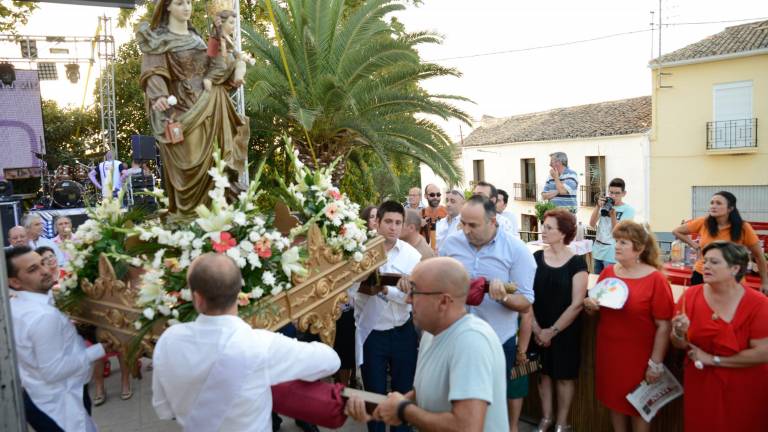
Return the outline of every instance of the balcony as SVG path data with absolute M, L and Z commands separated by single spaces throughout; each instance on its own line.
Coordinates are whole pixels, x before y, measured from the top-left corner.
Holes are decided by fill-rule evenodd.
M 707 151 L 711 153 L 740 153 L 757 151 L 757 118 L 752 119 L 745 119 L 707 122 Z
M 580 188 L 580 205 L 584 207 L 594 207 L 597 203 L 598 198 L 603 194 L 603 190 L 600 186 L 582 185 Z
M 519 201 L 528 201 L 535 202 L 537 199 L 536 193 L 537 189 L 537 185 L 533 183 L 516 183 L 512 186 L 514 187 L 514 200 Z

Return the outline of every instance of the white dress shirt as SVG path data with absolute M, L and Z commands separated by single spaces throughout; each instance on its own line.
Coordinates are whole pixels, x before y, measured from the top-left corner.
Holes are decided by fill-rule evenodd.
M 10 290 L 13 296 L 10 301 L 14 335 L 20 374 L 22 385 L 35 405 L 52 419 L 65 431 L 96 431 L 95 427 L 83 404 L 83 395 L 84 387 L 90 380 L 92 373 L 92 363 L 106 354 L 102 345 L 96 344 L 86 348 L 84 341 L 77 333 L 70 319 L 52 305 L 52 298 L 47 294 Z
M 153 406 L 160 419 L 175 419 L 183 427 L 194 430 L 194 425 L 184 425 L 185 419 L 194 405 L 219 355 L 230 342 L 234 344 L 246 344 L 253 355 L 248 361 L 248 368 L 241 371 L 243 384 L 231 405 L 213 407 L 224 418 L 219 431 L 239 431 L 270 432 L 272 403 L 271 386 L 296 379 L 311 381 L 326 377 L 337 371 L 340 366 L 339 358 L 332 348 L 318 342 L 304 343 L 270 331 L 251 329 L 245 321 L 233 315 L 210 316 L 201 314 L 194 322 L 174 325 L 167 329 L 159 339 L 153 354 Z
M 56 257 L 59 265 L 62 266 L 68 262 L 68 259 L 62 251 L 59 244 L 57 244 L 54 240 L 46 238 L 41 235 L 37 240 L 29 240 L 28 244 L 30 248 L 34 250 L 39 247 L 44 246 L 51 248 L 53 250 Z
M 497 215 L 497 222 L 500 227 L 505 230 L 505 232 L 514 236 L 519 237 L 519 226 L 518 226 L 515 214 L 507 210 Z
M 356 322 L 363 318 L 372 319 L 372 330 L 384 331 L 401 326 L 407 322 L 410 317 L 411 307 L 406 301 L 406 295 L 396 287 L 388 286 L 386 295 L 382 294 L 371 296 L 357 292 L 354 296 Z M 387 252 L 387 262 L 379 268 L 379 273 L 392 273 L 410 275 L 411 271 L 422 259 L 421 254 L 410 244 L 398 239 L 395 245 Z M 365 309 L 368 302 L 376 302 L 381 311 L 377 316 L 369 317 L 361 317 L 362 313 Z
M 449 234 L 453 233 L 459 229 L 460 219 L 460 215 L 458 215 L 449 220 L 450 216 L 440 219 L 436 224 L 436 236 L 437 248 L 438 252 L 444 243 Z

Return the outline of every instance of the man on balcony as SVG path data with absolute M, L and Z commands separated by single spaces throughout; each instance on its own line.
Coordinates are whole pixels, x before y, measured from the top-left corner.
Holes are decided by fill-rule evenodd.
M 567 155 L 563 152 L 555 152 L 550 155 L 550 176 L 545 185 L 541 195 L 542 199 L 550 201 L 558 207 L 564 207 L 569 209 L 575 213 L 578 207 L 577 197 L 578 183 L 578 174 L 573 170 L 568 167 L 568 160 Z

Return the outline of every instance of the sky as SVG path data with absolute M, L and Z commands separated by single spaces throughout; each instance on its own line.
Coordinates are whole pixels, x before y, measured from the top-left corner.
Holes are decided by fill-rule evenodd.
M 658 0 L 540 0 L 536 2 L 513 0 L 424 0 L 420 7 L 411 6 L 396 15 L 409 31 L 432 30 L 445 36 L 443 45 L 424 46 L 420 51 L 424 59 L 456 68 L 463 73 L 462 78 L 443 78 L 426 81 L 423 85 L 431 92 L 464 96 L 475 102 L 458 104 L 476 120 L 485 115 L 502 117 L 556 108 L 626 98 L 651 94 L 651 72 L 647 66 L 650 59 L 658 55 L 658 29 L 650 33 L 651 11 L 657 24 L 660 14 L 664 23 L 702 22 L 768 18 L 768 2 L 752 0 L 663 0 L 661 15 Z M 93 36 L 101 14 L 116 16 L 118 9 L 41 3 L 41 7 L 19 33 L 37 35 Z M 682 47 L 734 25 L 749 21 L 725 23 L 662 26 L 661 52 L 666 53 Z M 62 80 L 41 84 L 42 97 L 79 107 L 86 93 L 86 104 L 92 103 L 91 91 L 84 88 L 85 66 L 82 66 L 80 83 L 74 85 L 63 79 L 63 67 L 59 70 Z M 470 58 L 455 58 L 499 51 L 516 50 L 587 39 L 633 31 L 637 33 L 568 46 Z M 440 122 L 451 137 L 459 138 L 459 122 Z M 19 48 L 0 42 L 0 58 L 18 54 Z M 129 30 L 117 28 L 115 22 L 114 33 L 119 44 L 131 37 Z M 464 125 L 460 131 L 465 137 L 470 131 Z M 89 80 L 92 87 L 97 70 Z M 82 56 L 84 48 L 79 48 L 78 54 Z
M 658 25 L 660 2 L 644 0 L 540 0 L 535 2 L 512 0 L 425 0 L 423 5 L 397 14 L 408 30 L 433 30 L 445 36 L 444 44 L 427 46 L 420 50 L 423 58 L 459 69 L 464 75 L 460 78 L 440 78 L 425 82 L 424 86 L 432 93 L 460 95 L 472 99 L 475 104 L 457 104 L 477 120 L 484 115 L 502 117 L 550 109 L 633 97 L 651 94 L 651 72 L 647 66 L 649 59 L 659 54 L 657 29 L 652 43 L 650 28 L 651 11 L 655 11 L 654 20 Z M 768 2 L 751 0 L 663 0 L 661 18 L 664 23 L 702 22 L 768 18 Z M 727 27 L 748 22 L 662 26 L 661 53 L 667 53 L 717 33 Z M 649 30 L 644 32 L 569 46 L 505 54 L 449 60 L 444 59 L 569 42 L 636 30 Z M 451 137 L 459 138 L 459 122 L 442 123 Z M 469 132 L 465 125 L 462 131 L 465 137 Z

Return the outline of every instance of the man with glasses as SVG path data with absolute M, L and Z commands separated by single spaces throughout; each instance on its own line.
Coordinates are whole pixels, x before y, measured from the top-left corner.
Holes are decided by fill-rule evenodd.
M 483 195 L 475 195 L 468 200 L 461 211 L 462 233 L 449 235 L 444 246 L 440 251 L 440 255 L 454 258 L 461 262 L 472 279 L 483 277 L 490 282 L 489 292 L 485 295 L 479 306 L 469 306 L 470 312 L 486 321 L 496 333 L 503 346 L 507 371 L 513 367 L 518 356 L 518 351 L 525 353 L 530 335 L 529 328 L 521 336 L 520 347 L 517 339 L 519 314 L 529 312 L 534 301 L 533 282 L 536 270 L 536 263 L 533 256 L 522 241 L 499 227 L 496 222 L 497 216 L 495 205 Z M 527 393 L 527 386 L 523 390 L 507 376 L 507 395 L 510 424 L 510 430 L 517 430 L 517 421 L 522 404 L 522 399 Z M 504 283 L 514 283 L 518 290 L 513 294 L 507 294 Z
M 369 290 L 360 288 L 355 294 L 356 348 L 356 363 L 361 366 L 361 373 L 364 387 L 366 391 L 383 394 L 387 393 L 388 371 L 392 391 L 406 393 L 412 389 L 416 363 L 418 341 L 411 314 L 411 308 L 406 299 L 406 295 L 396 287 L 386 285 Z M 386 201 L 380 205 L 377 211 L 378 233 L 385 238 L 385 249 L 387 253 L 387 262 L 379 268 L 379 273 L 392 273 L 400 275 L 409 275 L 422 258 L 421 254 L 413 247 L 400 239 L 405 211 L 402 205 L 393 201 Z M 385 426 L 382 422 L 369 422 L 368 427 L 369 432 L 384 432 Z M 410 427 L 401 426 L 390 429 L 399 432 L 411 431 Z
M 436 223 L 436 235 L 437 247 L 438 253 L 449 234 L 458 231 L 460 222 L 460 212 L 465 200 L 464 196 L 460 191 L 453 189 L 447 193 L 445 208 L 446 208 L 447 216 Z
M 420 430 L 502 431 L 507 429 L 506 391 L 505 380 L 507 373 L 503 351 L 497 336 L 486 322 L 466 312 L 465 305 L 469 282 L 468 274 L 459 262 L 451 258 L 440 257 L 425 261 L 416 266 L 410 278 L 400 285 L 408 291 L 408 302 L 412 305 L 414 322 L 425 331 L 420 346 L 413 389 L 404 394 L 396 391 L 389 394 L 387 400 L 379 405 L 372 416 L 391 425 L 409 424 Z M 368 420 L 362 401 L 351 401 L 346 410 L 356 419 Z
M 421 191 L 419 187 L 413 187 L 409 189 L 407 200 L 405 204 L 404 203 L 404 208 L 409 209 L 417 209 L 421 210 L 423 207 L 421 200 Z
M 615 256 L 615 241 L 612 236 L 612 231 L 618 222 L 624 220 L 633 220 L 635 215 L 635 209 L 630 205 L 622 201 L 626 195 L 625 184 L 624 180 L 620 178 L 615 178 L 609 183 L 607 197 L 600 197 L 591 215 L 589 225 L 596 230 L 596 238 L 592 248 L 593 264 L 593 272 L 600 275 L 605 266 L 616 263 Z M 609 202 L 608 197 L 612 202 L 612 206 L 607 212 L 603 211 L 606 207 L 606 202 Z
M 425 188 L 424 197 L 429 205 L 422 210 L 422 217 L 424 221 L 422 234 L 433 250 L 437 250 L 436 231 L 436 225 L 439 220 L 445 218 L 447 215 L 446 207 L 440 206 L 440 203 L 442 194 L 437 186 L 433 184 L 428 184 Z

